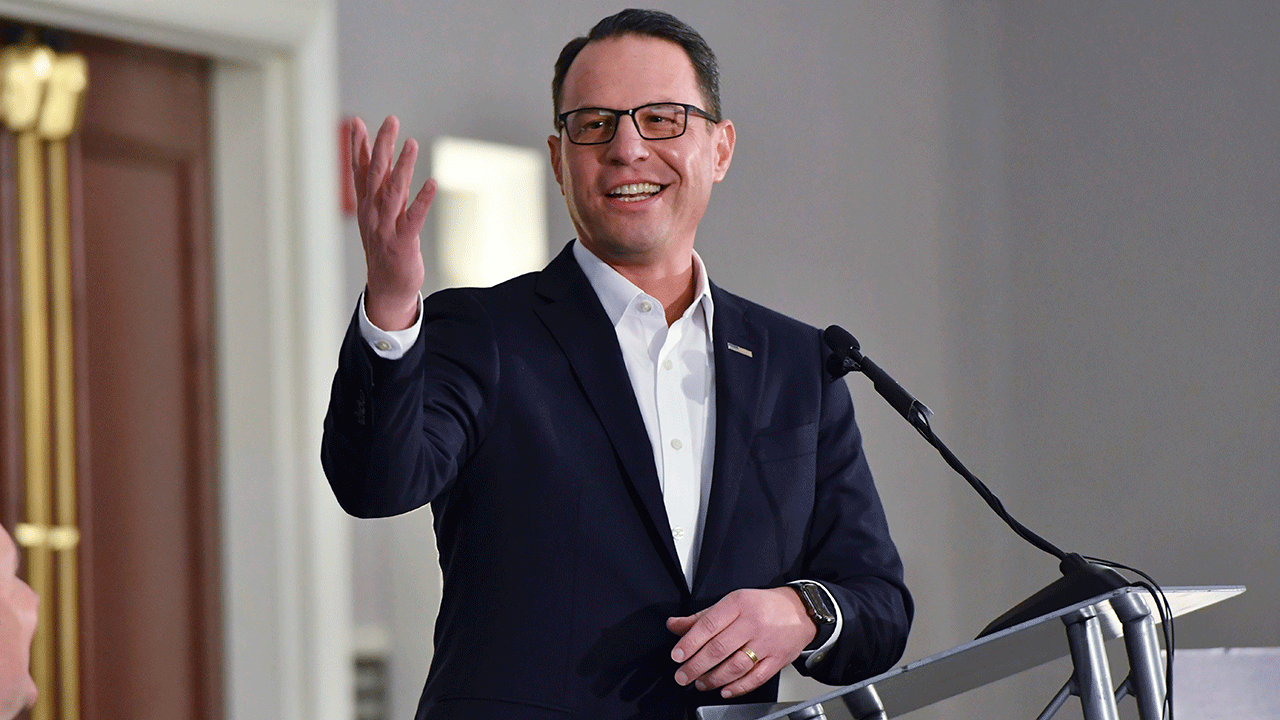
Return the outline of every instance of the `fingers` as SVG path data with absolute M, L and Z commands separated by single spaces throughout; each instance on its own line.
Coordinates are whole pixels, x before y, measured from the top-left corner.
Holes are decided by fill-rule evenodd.
M 416 195 L 413 202 L 405 209 L 399 230 L 400 234 L 406 234 L 410 236 L 417 236 L 420 232 L 437 190 L 437 182 L 433 179 L 428 179 Z
M 693 656 L 714 639 L 738 617 L 738 611 L 735 605 L 729 602 L 729 596 L 714 605 L 688 618 L 673 618 L 668 621 L 669 629 L 673 621 L 687 626 L 672 651 L 671 658 L 677 662 L 682 662 Z M 737 647 L 728 647 L 718 654 L 717 662 Z M 717 647 L 725 642 L 726 638 L 717 640 Z
M 352 165 L 357 197 L 357 220 L 366 260 L 366 309 L 376 326 L 389 330 L 403 329 L 416 318 L 418 293 L 421 288 L 424 272 L 419 236 L 436 191 L 436 182 L 428 180 L 410 202 L 410 192 L 419 146 L 415 139 L 407 139 L 394 163 L 392 159 L 399 130 L 399 120 L 389 115 L 382 123 L 370 149 L 367 128 L 359 118 L 353 118 L 351 131 Z
M 770 654 L 771 650 L 757 649 L 771 647 L 770 642 L 762 636 L 757 639 L 741 641 L 738 634 L 724 632 L 712 640 L 692 659 L 678 670 L 676 676 L 677 683 L 684 685 L 691 681 L 701 691 L 708 691 L 720 687 L 722 697 L 729 698 L 749 692 L 761 686 L 783 668 L 792 658 Z M 747 654 L 746 649 L 752 649 L 752 654 Z M 725 652 L 731 645 L 737 647 Z M 723 653 L 722 659 L 716 660 Z
M 666 627 L 682 636 L 671 652 L 672 659 L 682 664 L 675 674 L 676 681 L 683 686 L 693 682 L 700 691 L 721 688 L 721 696 L 728 698 L 756 689 L 797 657 L 813 636 L 812 622 L 790 602 L 796 595 L 788 587 L 764 590 L 741 590 L 733 592 L 711 607 L 693 616 L 669 618 Z
M 358 117 L 354 117 L 351 124 L 350 133 L 352 172 L 358 203 L 367 193 L 366 187 L 370 152 L 368 144 L 368 131 L 362 120 Z
M 400 217 L 405 210 L 414 168 L 418 154 L 418 145 L 415 139 L 409 138 L 405 142 L 395 165 L 382 185 L 381 194 L 378 201 L 385 212 L 384 216 L 389 218 L 398 226 L 400 222 Z
M 695 681 L 695 685 L 699 690 L 706 691 L 719 687 L 723 698 L 730 698 L 752 691 L 764 684 L 784 667 L 787 663 L 775 656 L 762 656 L 760 652 L 753 650 L 759 659 L 755 662 L 741 647 L 711 671 Z M 743 647 L 750 648 L 750 642 Z
M 376 197 L 381 189 L 391 166 L 391 158 L 399 128 L 399 120 L 394 116 L 388 116 L 382 124 L 375 139 L 371 153 L 366 178 L 365 187 L 366 197 Z
M 692 682 L 700 690 L 706 691 L 741 679 L 751 671 L 756 664 L 742 649 L 751 645 L 749 634 L 731 627 L 712 637 L 677 670 L 675 677 L 677 684 L 686 685 Z M 763 651 L 752 651 L 764 662 Z
M 353 169 L 357 190 L 357 203 L 362 231 L 366 229 L 384 236 L 395 236 L 402 239 L 416 237 L 420 231 L 436 191 L 436 183 L 428 179 L 410 205 L 408 200 L 413 174 L 419 151 L 419 144 L 412 138 L 406 139 L 394 165 L 390 163 L 399 128 L 399 120 L 394 116 L 388 116 L 380 128 L 371 151 L 368 147 L 367 129 L 358 117 L 352 122 Z
M 682 638 L 671 651 L 672 660 L 684 663 L 676 672 L 675 679 L 681 686 L 692 682 L 701 690 L 708 690 L 742 678 L 750 672 L 755 664 L 741 649 L 751 639 L 752 629 L 749 622 L 741 622 L 741 610 L 732 594 L 715 605 L 693 616 L 685 618 L 671 618 L 667 626 L 678 633 L 678 628 L 685 627 Z
M 667 628 L 672 632 L 679 635 L 684 635 L 702 616 L 706 614 L 707 610 L 703 610 L 693 615 L 684 617 L 676 617 L 668 618 L 666 622 Z
M 761 686 L 783 669 L 788 662 L 776 657 L 763 657 L 757 662 L 753 663 L 751 668 L 734 681 L 727 674 L 722 683 L 719 678 L 713 676 L 707 679 L 708 688 L 714 688 L 718 684 L 722 685 L 720 696 L 727 699 L 753 691 Z M 746 657 L 744 652 L 735 653 Z

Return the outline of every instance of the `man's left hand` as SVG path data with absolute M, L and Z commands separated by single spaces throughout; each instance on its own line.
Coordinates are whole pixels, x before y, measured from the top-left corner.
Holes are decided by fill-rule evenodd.
M 739 589 L 727 595 L 713 606 L 691 616 L 669 618 L 666 623 L 669 630 L 682 636 L 670 653 L 673 660 L 682 664 L 674 677 L 680 685 L 694 684 L 699 690 L 706 691 L 721 688 L 722 697 L 729 698 L 749 692 L 761 686 L 789 663 L 795 660 L 816 635 L 816 627 L 793 589 L 784 586 L 770 589 Z

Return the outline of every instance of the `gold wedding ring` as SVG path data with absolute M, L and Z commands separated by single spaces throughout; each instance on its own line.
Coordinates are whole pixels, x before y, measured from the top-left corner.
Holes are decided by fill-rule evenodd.
M 752 650 L 745 646 L 740 649 L 752 660 L 753 666 L 759 662 L 760 658 Z

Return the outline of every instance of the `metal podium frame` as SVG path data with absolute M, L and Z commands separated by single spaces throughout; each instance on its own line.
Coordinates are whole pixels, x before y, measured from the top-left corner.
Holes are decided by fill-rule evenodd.
M 1068 655 L 1072 658 L 1074 674 L 1040 715 L 1040 720 L 1051 718 L 1071 694 L 1080 697 L 1085 720 L 1118 720 L 1117 701 L 1130 693 L 1136 699 L 1141 720 L 1160 720 L 1165 690 L 1164 664 L 1155 626 L 1160 622 L 1154 599 L 1143 588 L 1123 587 L 863 681 L 798 703 L 709 706 L 697 710 L 700 720 L 888 720 Z M 1245 592 L 1244 586 L 1175 587 L 1164 590 L 1173 617 L 1181 616 Z M 1124 636 L 1130 674 L 1115 693 L 1104 642 Z M 1062 642 L 1064 625 L 1067 643 Z

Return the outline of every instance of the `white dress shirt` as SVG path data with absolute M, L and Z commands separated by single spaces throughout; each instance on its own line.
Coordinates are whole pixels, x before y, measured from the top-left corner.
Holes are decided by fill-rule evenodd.
M 714 308 L 707 275 L 695 251 L 693 261 L 697 291 L 688 309 L 668 327 L 664 306 L 587 250 L 581 243 L 574 243 L 573 252 L 613 324 L 636 399 L 648 433 L 675 547 L 688 585 L 692 585 L 710 491 L 713 466 L 715 404 L 712 329 Z

